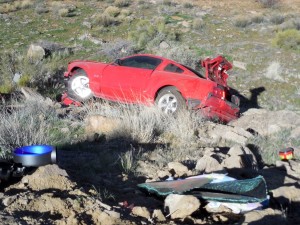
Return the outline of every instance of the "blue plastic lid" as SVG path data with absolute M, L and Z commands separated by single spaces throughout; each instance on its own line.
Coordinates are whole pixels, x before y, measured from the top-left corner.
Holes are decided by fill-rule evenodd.
M 54 146 L 48 145 L 32 145 L 30 146 L 23 146 L 14 150 L 14 154 L 21 156 L 28 155 L 41 155 L 51 153 L 54 148 Z

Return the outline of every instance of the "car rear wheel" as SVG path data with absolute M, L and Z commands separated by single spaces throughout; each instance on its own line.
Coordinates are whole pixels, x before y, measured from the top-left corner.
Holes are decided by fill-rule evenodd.
M 174 87 L 167 87 L 165 88 L 164 88 L 160 91 L 159 92 L 156 99 L 156 104 L 164 113 L 169 114 L 175 114 L 182 110 L 186 109 L 186 103 L 184 99 L 178 90 Z
M 85 72 L 82 70 L 77 70 L 73 76 L 69 79 L 68 84 L 68 96 L 78 101 L 85 101 L 91 98 L 92 98 L 93 94 L 90 88 L 89 87 L 89 79 Z

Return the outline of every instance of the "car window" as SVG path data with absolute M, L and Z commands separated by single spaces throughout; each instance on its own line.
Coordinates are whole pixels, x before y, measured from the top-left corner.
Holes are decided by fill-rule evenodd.
M 172 64 L 168 64 L 164 69 L 164 71 L 173 72 L 178 73 L 182 73 L 185 71 L 183 70 L 177 66 L 171 63 Z
M 154 70 L 161 62 L 162 60 L 160 59 L 147 56 L 136 56 L 128 58 L 127 58 L 120 61 L 120 65 L 123 66 L 139 68 L 148 69 Z

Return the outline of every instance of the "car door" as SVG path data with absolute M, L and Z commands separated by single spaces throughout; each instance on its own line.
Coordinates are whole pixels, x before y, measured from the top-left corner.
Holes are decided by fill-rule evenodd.
M 105 98 L 116 101 L 135 102 L 144 102 L 148 97 L 146 92 L 145 94 L 145 89 L 150 80 L 153 71 L 159 63 L 161 61 L 153 60 L 151 62 L 151 57 L 134 56 L 123 60 L 119 60 L 118 64 L 114 63 L 107 66 L 103 72 L 101 82 L 101 93 Z

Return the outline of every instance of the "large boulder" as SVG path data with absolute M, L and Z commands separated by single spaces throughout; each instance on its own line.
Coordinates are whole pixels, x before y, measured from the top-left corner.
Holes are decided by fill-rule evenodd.
M 253 136 L 250 132 L 240 127 L 237 127 L 219 124 L 211 123 L 207 123 L 205 132 L 201 131 L 198 132 L 202 134 L 200 135 L 206 135 L 212 142 L 216 142 L 217 143 L 221 141 L 237 143 L 238 144 L 244 145 L 248 142 L 246 141 Z
M 289 129 L 293 130 L 298 128 L 300 124 L 300 115 L 295 112 L 283 110 L 279 111 L 270 111 L 263 109 L 250 109 L 244 113 L 242 117 L 237 120 L 230 122 L 229 125 L 241 128 L 245 130 L 250 130 L 258 133 L 263 136 L 268 136 L 278 132 L 282 130 Z M 300 132 L 294 132 L 299 133 Z

